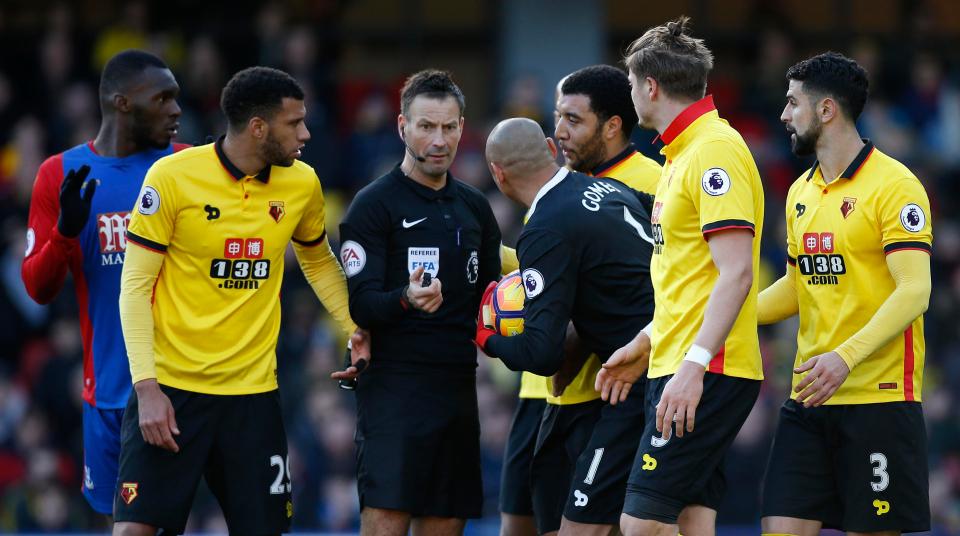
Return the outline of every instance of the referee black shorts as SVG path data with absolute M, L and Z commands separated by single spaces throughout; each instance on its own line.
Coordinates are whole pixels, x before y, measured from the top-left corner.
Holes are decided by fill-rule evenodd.
M 480 459 L 480 432 L 477 402 L 475 369 L 451 371 L 381 362 L 372 364 L 359 379 L 356 391 L 358 415 L 356 437 L 358 452 L 358 489 L 361 508 L 369 507 L 402 511 L 417 517 L 477 518 L 481 516 L 483 500 Z
M 818 520 L 826 527 L 852 532 L 921 532 L 929 530 L 930 518 L 926 429 L 921 404 L 917 402 L 897 402 L 824 406 L 807 408 L 791 399 L 782 406 L 764 484 L 762 515 Z
M 131 393 L 122 424 L 120 465 L 114 504 L 115 522 L 135 522 L 157 527 L 174 534 L 181 534 L 184 530 L 200 478 L 205 477 L 208 485 L 222 507 L 230 534 L 251 535 L 276 534 L 288 531 L 293 510 L 286 437 L 283 425 L 278 391 L 247 395 L 210 395 L 181 390 L 161 385 L 161 390 L 170 398 L 181 435 L 173 436 L 181 450 L 177 454 L 146 443 L 139 428 L 138 398 L 135 392 Z
M 515 411 L 504 455 L 500 491 L 500 511 L 504 513 L 523 516 L 533 516 L 533 509 L 531 494 L 531 468 L 536 441 L 542 417 L 547 404 L 544 398 L 520 398 Z

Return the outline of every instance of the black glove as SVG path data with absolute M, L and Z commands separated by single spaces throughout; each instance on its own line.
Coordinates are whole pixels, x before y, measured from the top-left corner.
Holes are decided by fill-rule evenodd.
M 95 180 L 86 181 L 90 169 L 89 165 L 84 165 L 76 170 L 70 170 L 64 178 L 61 186 L 59 198 L 60 206 L 60 213 L 57 225 L 60 234 L 69 238 L 74 238 L 79 235 L 88 220 L 91 207 L 91 201 L 99 181 Z M 80 192 L 85 182 L 87 183 L 82 196 Z

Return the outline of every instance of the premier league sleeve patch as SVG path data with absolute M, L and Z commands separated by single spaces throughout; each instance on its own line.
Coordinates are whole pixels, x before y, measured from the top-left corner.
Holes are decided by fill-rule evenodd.
M 157 190 L 150 186 L 144 186 L 138 201 L 138 210 L 141 214 L 148 215 L 156 214 L 160 207 L 160 196 Z
M 925 227 L 926 221 L 925 215 L 921 207 L 913 202 L 903 207 L 900 213 L 900 220 L 903 227 L 909 232 L 916 233 L 920 231 Z
M 729 191 L 731 184 L 731 180 L 727 172 L 722 168 L 709 168 L 702 176 L 701 180 L 703 189 L 708 195 L 715 196 L 723 195 Z
M 364 248 L 356 242 L 351 240 L 347 240 L 342 244 L 340 252 L 340 259 L 347 277 L 351 277 L 361 272 L 366 264 L 366 254 Z
M 536 269 L 531 268 L 523 271 L 522 274 L 522 278 L 525 292 L 528 299 L 532 299 L 539 295 L 543 292 L 545 286 L 542 274 Z

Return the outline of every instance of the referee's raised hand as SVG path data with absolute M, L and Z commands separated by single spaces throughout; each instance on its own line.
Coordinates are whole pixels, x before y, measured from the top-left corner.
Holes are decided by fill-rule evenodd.
M 419 267 L 410 274 L 409 283 L 404 292 L 404 297 L 409 304 L 414 308 L 427 313 L 433 313 L 437 311 L 441 305 L 443 300 L 441 281 L 437 278 L 432 278 L 428 286 L 422 286 L 424 273 L 424 267 Z
M 147 379 L 138 382 L 133 386 L 137 394 L 139 417 L 139 426 L 144 439 L 147 443 L 175 453 L 179 452 L 179 448 L 173 436 L 180 434 L 176 421 L 173 407 L 168 397 L 163 393 L 155 379 Z

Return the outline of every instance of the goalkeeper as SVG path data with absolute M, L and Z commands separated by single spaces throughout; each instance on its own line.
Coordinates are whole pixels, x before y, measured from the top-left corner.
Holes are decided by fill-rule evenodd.
M 603 361 L 652 319 L 654 301 L 649 271 L 652 243 L 648 214 L 629 187 L 613 179 L 590 177 L 555 165 L 556 147 L 533 120 L 516 118 L 499 123 L 487 139 L 486 156 L 498 188 L 509 198 L 527 207 L 526 224 L 518 242 L 519 264 L 526 294 L 524 333 L 511 337 L 500 336 L 479 317 L 476 336 L 477 345 L 489 356 L 500 358 L 509 368 L 550 376 L 562 366 L 567 325 L 572 320 L 582 342 Z M 643 426 L 643 389 L 633 389 L 621 404 L 605 406 L 586 448 L 579 456 L 561 521 L 561 534 L 607 533 L 619 523 L 626 482 Z M 488 304 L 494 287 L 489 286 L 482 305 Z

